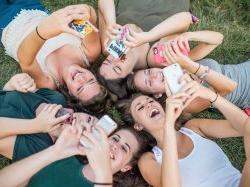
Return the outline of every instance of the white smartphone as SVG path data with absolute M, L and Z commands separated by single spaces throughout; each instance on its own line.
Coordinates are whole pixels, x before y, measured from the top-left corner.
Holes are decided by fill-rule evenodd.
M 117 123 L 107 115 L 103 115 L 105 116 L 101 117 L 92 129 L 92 132 L 91 132 L 96 139 L 100 139 L 100 135 L 98 131 L 94 128 L 97 126 L 101 127 L 106 133 L 108 137 L 118 126 Z M 87 147 L 87 145 L 84 141 L 80 140 L 80 142 L 83 146 Z
M 184 74 L 182 69 L 179 64 L 175 63 L 176 64 L 169 65 L 169 66 L 164 68 L 163 71 L 164 76 L 167 83 L 172 94 L 174 94 L 178 92 L 184 84 L 183 82 L 181 83 L 179 83 L 179 80 L 183 74 Z

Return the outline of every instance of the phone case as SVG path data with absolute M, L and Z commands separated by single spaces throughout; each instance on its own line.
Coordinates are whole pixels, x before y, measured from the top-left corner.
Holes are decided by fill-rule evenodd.
M 84 36 L 85 36 L 91 33 L 95 30 L 97 29 L 95 28 L 94 27 L 89 21 L 85 20 L 75 20 L 73 21 L 69 24 L 70 27 L 80 33 Z
M 113 40 L 112 39 L 109 43 L 107 47 L 107 51 L 115 58 L 122 58 L 124 56 L 127 49 L 127 48 L 123 41 L 126 36 L 129 32 L 129 30 L 127 26 L 123 26 L 125 27 L 122 27 L 122 32 L 118 37 L 118 39 Z
M 250 116 L 250 108 L 246 108 L 245 110 L 244 108 L 245 113 L 249 116 Z
M 183 74 L 183 71 L 179 64 L 173 64 L 163 69 L 163 73 L 170 90 L 172 94 L 177 93 L 181 88 L 184 84 L 185 83 L 179 83 L 179 80 Z

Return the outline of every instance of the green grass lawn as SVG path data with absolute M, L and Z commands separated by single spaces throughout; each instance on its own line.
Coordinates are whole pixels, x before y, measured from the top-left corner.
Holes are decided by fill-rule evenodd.
M 224 34 L 224 43 L 211 54 L 209 56 L 224 64 L 233 64 L 242 62 L 250 58 L 250 31 L 249 33 L 250 25 L 250 0 L 191 0 L 193 13 L 200 18 L 200 24 L 191 27 L 191 30 L 211 30 L 218 31 Z M 241 139 L 237 138 L 229 138 L 231 139 L 216 140 L 229 157 L 232 162 L 237 168 L 241 169 L 244 162 L 244 148 Z M 2 88 L 5 82 L 14 74 L 21 71 L 18 64 L 8 56 L 4 55 L 4 50 L 0 45 L 0 88 Z M 84 3 L 88 3 L 96 7 L 97 7 L 97 0 L 43 0 L 44 5 L 50 10 L 52 11 L 70 4 Z M 220 118 L 221 116 L 217 113 L 211 113 L 206 111 L 198 115 L 207 118 Z M 9 163 L 8 160 L 2 157 L 0 160 L 0 168 Z

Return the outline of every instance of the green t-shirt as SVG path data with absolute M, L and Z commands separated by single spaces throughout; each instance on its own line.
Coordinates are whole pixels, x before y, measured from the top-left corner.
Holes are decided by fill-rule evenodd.
M 35 111 L 38 106 L 42 103 L 51 103 L 60 104 L 66 107 L 66 101 L 62 94 L 58 92 L 52 90 L 46 89 L 41 89 L 34 93 L 23 93 L 15 91 L 0 91 L 0 116 L 4 117 L 8 117 L 24 119 L 31 119 L 35 117 Z M 40 151 L 44 149 L 53 144 L 51 137 L 46 133 L 36 133 L 38 134 L 22 135 L 18 135 L 16 139 L 13 154 L 13 161 L 16 161 L 31 155 Z
M 185 12 L 189 11 L 189 4 L 190 4 L 189 0 L 120 0 L 116 4 L 117 23 L 122 25 L 130 23 L 133 24 L 137 25 L 142 29 L 145 31 L 148 31 L 169 17 L 177 13 L 185 11 Z
M 9 117 L 26 119 L 30 119 L 35 117 L 35 111 L 38 106 L 42 103 L 51 103 L 60 104 L 66 107 L 66 102 L 63 96 L 58 92 L 47 89 L 41 89 L 34 93 L 22 93 L 14 91 L 0 91 L 0 116 L 5 117 Z M 28 186 L 33 187 L 60 187 L 73 187 L 94 186 L 82 176 L 82 170 L 83 166 L 75 157 L 71 157 L 51 164 L 40 171 L 32 177 Z M 53 144 L 51 137 L 46 133 L 36 133 L 38 134 L 20 135 L 17 136 L 14 148 L 13 155 L 13 162 L 21 159 L 31 155 L 45 149 Z
M 28 187 L 91 187 L 94 185 L 86 179 L 82 174 L 82 170 L 84 166 L 78 161 L 76 157 L 71 157 L 51 164 L 40 171 L 35 175 L 32 177 L 28 185 Z

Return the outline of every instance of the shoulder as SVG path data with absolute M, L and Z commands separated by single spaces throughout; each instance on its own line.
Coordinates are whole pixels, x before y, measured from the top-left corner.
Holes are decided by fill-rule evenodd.
M 154 154 L 151 152 L 146 152 L 148 153 L 144 153 L 141 157 L 138 162 L 138 167 L 139 165 L 140 170 L 146 168 L 147 168 L 148 163 L 153 163 L 153 162 L 157 163 L 155 159 Z

